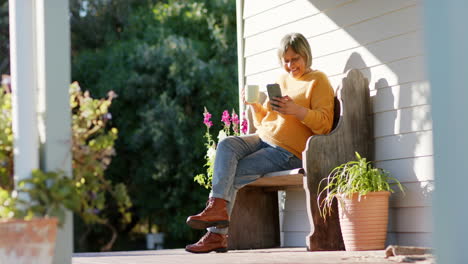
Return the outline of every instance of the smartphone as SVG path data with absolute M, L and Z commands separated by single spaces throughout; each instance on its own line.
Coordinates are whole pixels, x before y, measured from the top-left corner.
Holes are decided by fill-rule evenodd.
M 268 97 L 269 95 L 270 100 L 275 97 L 282 97 L 281 89 L 279 85 L 279 84 L 274 83 L 276 84 L 268 84 L 267 87 Z M 278 105 L 272 104 L 270 105 L 277 107 L 278 107 Z

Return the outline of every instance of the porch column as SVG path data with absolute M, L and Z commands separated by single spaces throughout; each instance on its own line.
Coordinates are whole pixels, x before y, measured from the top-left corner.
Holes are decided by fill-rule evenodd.
M 468 90 L 466 77 L 468 72 L 468 34 L 466 27 L 468 20 L 466 13 L 468 9 L 468 2 L 464 0 L 429 0 L 423 2 L 425 9 L 425 24 L 429 77 L 431 84 L 434 151 L 435 180 L 436 186 L 433 203 L 434 213 L 434 243 L 436 251 L 437 263 L 446 263 L 457 264 L 466 263 L 466 255 L 468 231 L 467 221 L 468 217 L 467 203 L 468 199 L 468 174 L 466 168 L 468 157 L 468 130 L 467 107 Z
M 36 0 L 37 61 L 38 91 L 38 120 L 40 140 L 40 167 L 45 171 L 63 170 L 67 176 L 72 177 L 71 162 L 72 158 L 71 149 L 71 117 L 69 101 L 70 69 L 70 44 L 69 13 L 68 0 Z M 54 264 L 71 264 L 71 255 L 73 251 L 73 223 L 72 212 L 67 212 L 65 225 L 58 231 L 54 260 Z
M 237 31 L 237 35 L 238 69 L 238 85 L 239 107 L 239 117 L 242 118 L 242 113 L 247 110 L 245 106 L 241 96 L 242 89 L 244 89 L 245 82 L 244 73 L 244 36 L 243 38 L 244 30 L 243 32 L 244 26 L 243 16 L 244 4 L 244 0 L 236 0 L 236 13 Z
M 32 170 L 39 167 L 39 149 L 37 125 L 36 110 L 36 92 L 35 63 L 34 10 L 34 1 L 28 0 L 14 0 L 9 2 L 10 47 L 12 102 L 12 116 L 14 156 L 14 175 L 15 183 L 23 179 L 30 178 Z

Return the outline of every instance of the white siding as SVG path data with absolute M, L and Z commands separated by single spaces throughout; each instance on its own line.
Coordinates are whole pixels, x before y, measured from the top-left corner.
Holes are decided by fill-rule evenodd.
M 305 238 L 310 232 L 310 230 L 306 208 L 305 192 L 301 189 L 293 189 L 295 190 L 281 191 L 279 193 L 279 201 L 280 205 L 279 209 L 280 215 L 281 244 L 284 247 L 299 247 L 305 245 Z
M 399 193 L 392 195 L 390 217 L 388 243 L 404 245 L 431 246 L 432 227 L 431 222 L 431 202 L 434 185 L 431 108 L 430 104 L 430 89 L 424 68 L 425 60 L 422 36 L 421 1 L 411 0 L 377 1 L 373 0 L 248 0 L 243 2 L 243 32 L 242 36 L 244 80 L 247 84 L 263 84 L 274 82 L 282 70 L 279 66 L 276 51 L 279 41 L 284 34 L 291 32 L 300 32 L 306 36 L 311 44 L 313 56 L 313 67 L 327 73 L 335 89 L 349 68 L 359 68 L 369 80 L 374 117 L 375 158 L 377 166 L 384 168 L 403 183 L 406 189 L 406 196 Z M 309 232 L 305 207 L 305 195 L 303 191 L 296 190 L 285 192 L 281 210 L 282 246 L 305 246 L 304 236 Z

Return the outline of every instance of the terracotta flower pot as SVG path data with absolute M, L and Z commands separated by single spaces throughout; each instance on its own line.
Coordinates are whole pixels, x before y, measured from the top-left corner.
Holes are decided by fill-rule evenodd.
M 388 219 L 389 201 L 390 192 L 386 191 L 380 192 L 371 192 L 359 199 L 357 194 L 353 195 L 352 199 L 345 197 L 341 198 L 343 202 L 338 202 L 340 224 L 346 251 L 371 250 L 379 250 L 384 249 L 386 240 Z
M 57 218 L 38 218 L 31 220 L 12 220 L 0 221 L 0 263 L 31 264 L 36 263 L 47 264 L 52 263 L 54 254 L 57 228 Z

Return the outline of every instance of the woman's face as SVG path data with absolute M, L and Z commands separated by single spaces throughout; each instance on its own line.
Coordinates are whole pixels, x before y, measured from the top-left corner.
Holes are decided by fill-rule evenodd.
M 306 66 L 306 62 L 304 58 L 297 53 L 291 48 L 288 48 L 285 53 L 283 57 L 283 66 L 285 70 L 295 78 L 299 78 L 304 74 L 308 72 L 309 70 Z

